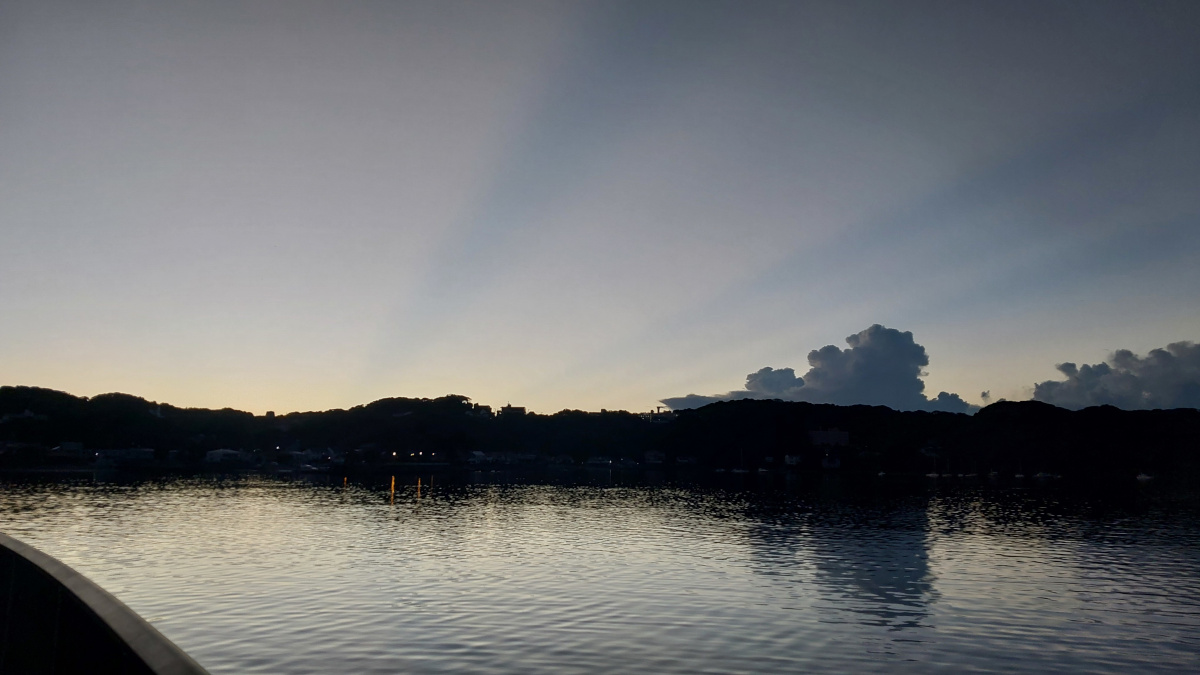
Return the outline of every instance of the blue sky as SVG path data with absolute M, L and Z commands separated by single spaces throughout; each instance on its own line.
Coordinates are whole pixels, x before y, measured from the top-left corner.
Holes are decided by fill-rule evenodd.
M 877 324 L 911 332 L 928 353 L 927 391 L 1024 399 L 1064 361 L 1097 363 L 1119 348 L 1140 352 L 1200 336 L 1200 17 L 1193 3 L 752 3 L 42 2 L 0 2 L 0 317 L 0 382 L 53 387 L 85 395 L 117 390 L 184 405 L 287 411 L 353 405 L 386 396 L 466 395 L 488 404 L 521 403 L 544 413 L 564 408 L 646 409 L 666 397 L 731 391 L 762 366 L 807 370 L 806 354 Z

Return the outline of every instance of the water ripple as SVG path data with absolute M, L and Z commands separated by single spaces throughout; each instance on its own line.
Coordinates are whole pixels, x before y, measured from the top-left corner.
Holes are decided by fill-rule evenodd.
M 0 485 L 0 528 L 60 558 L 121 598 L 215 673 L 441 672 L 502 673 L 961 672 L 1186 672 L 1194 670 L 1200 638 L 1200 528 L 1194 512 L 1171 507 L 1115 508 L 1070 495 L 970 491 L 854 501 L 801 493 L 774 494 L 682 487 L 454 484 L 403 485 L 394 495 L 373 484 L 328 485 L 246 477 L 129 483 L 11 483 Z

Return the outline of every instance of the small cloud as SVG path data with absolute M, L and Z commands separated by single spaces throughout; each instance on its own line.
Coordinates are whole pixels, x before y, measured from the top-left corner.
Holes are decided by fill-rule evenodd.
M 924 408 L 924 410 L 960 413 L 969 413 L 973 414 L 979 408 L 968 403 L 957 394 L 949 393 L 942 390 L 935 398 L 930 400 Z
M 694 394 L 689 394 L 685 396 L 679 397 L 664 398 L 660 402 L 673 410 L 689 409 L 702 407 L 706 405 L 724 400 L 728 400 L 730 396 L 705 396 Z
M 990 390 L 985 390 L 980 393 L 980 397 L 986 405 L 991 400 Z
M 1111 405 L 1126 409 L 1200 408 L 1200 345 L 1186 341 L 1169 344 L 1164 348 L 1151 350 L 1146 356 L 1140 357 L 1129 350 L 1118 350 L 1105 362 L 1093 365 L 1063 362 L 1057 368 L 1066 380 L 1048 380 L 1034 385 L 1033 399 L 1072 409 L 1101 405 Z

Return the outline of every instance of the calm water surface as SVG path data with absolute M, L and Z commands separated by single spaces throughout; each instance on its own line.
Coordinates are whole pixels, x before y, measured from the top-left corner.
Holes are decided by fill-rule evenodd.
M 494 484 L 486 476 L 454 482 L 400 477 L 393 497 L 388 484 L 327 484 L 256 477 L 129 482 L 0 483 L 0 529 L 68 563 L 126 602 L 214 673 L 446 672 L 497 673 L 964 672 L 1196 672 L 1200 667 L 1200 523 L 1195 508 L 1134 495 L 1114 504 L 1053 491 L 969 488 L 898 493 L 872 487 L 850 496 L 830 485 L 802 489 L 656 486 Z

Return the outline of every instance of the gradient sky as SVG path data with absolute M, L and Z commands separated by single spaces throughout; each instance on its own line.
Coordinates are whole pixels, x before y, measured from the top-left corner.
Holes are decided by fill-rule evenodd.
M 466 395 L 482 403 L 526 405 L 542 413 L 567 408 L 648 409 L 666 396 L 730 391 L 762 366 L 806 368 L 806 353 L 877 323 L 912 333 L 930 354 L 926 390 L 1023 399 L 1063 361 L 1098 362 L 1120 347 L 1140 353 L 1180 340 L 1200 340 L 1200 2 L 1080 2 L 404 2 L 0 1 L 0 383 L 45 386 L 83 395 L 122 391 L 179 405 L 285 411 L 345 407 L 388 396 Z

